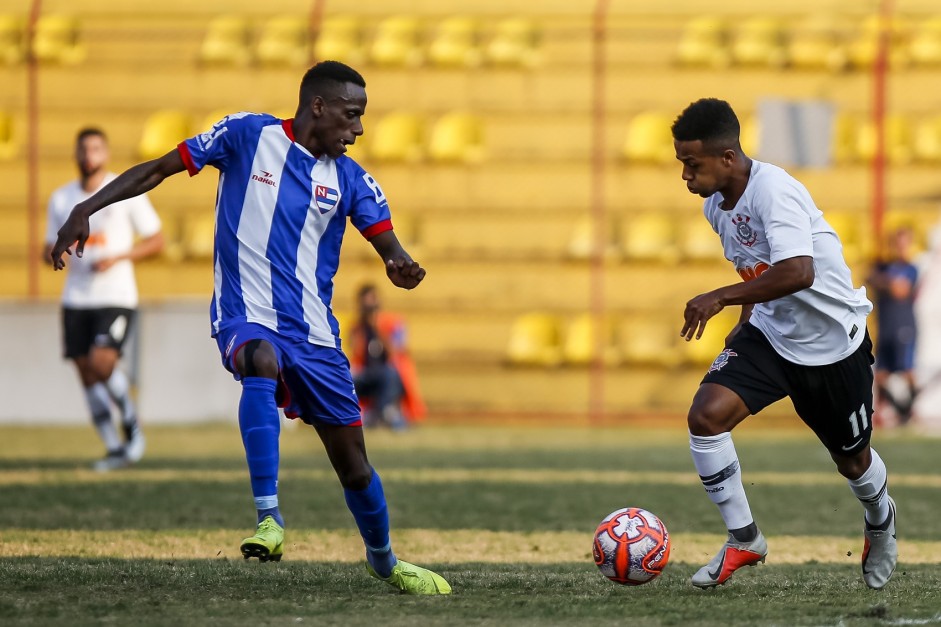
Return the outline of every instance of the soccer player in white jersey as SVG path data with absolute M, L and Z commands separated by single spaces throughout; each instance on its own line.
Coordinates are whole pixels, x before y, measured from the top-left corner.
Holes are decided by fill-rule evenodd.
M 108 453 L 93 465 L 98 471 L 108 471 L 139 461 L 144 454 L 145 442 L 130 395 L 128 375 L 117 365 L 124 344 L 136 316 L 138 294 L 132 262 L 160 253 L 164 244 L 160 220 L 145 194 L 117 202 L 106 207 L 92 218 L 84 256 L 71 261 L 62 296 L 62 319 L 65 357 L 72 360 L 76 366 L 96 429 Z M 87 199 L 116 177 L 108 171 L 109 148 L 105 132 L 96 128 L 86 128 L 79 132 L 76 139 L 75 156 L 80 175 L 78 179 L 55 190 L 50 199 L 43 257 L 48 263 L 58 228 L 65 222 L 74 206 Z M 124 439 L 119 435 L 112 417 L 112 402 L 119 409 Z
M 280 424 L 277 406 L 315 428 L 343 487 L 348 505 L 365 543 L 368 573 L 409 594 L 449 594 L 451 586 L 438 574 L 397 559 L 391 547 L 388 511 L 380 478 L 367 459 L 361 420 L 348 360 L 340 350 L 339 329 L 331 310 L 333 283 L 347 217 L 382 257 L 389 280 L 398 287 L 412 289 L 422 281 L 426 271 L 405 252 L 394 234 L 387 201 L 378 183 L 344 152 L 364 132 L 361 120 L 367 105 L 364 78 L 342 62 L 324 61 L 311 68 L 301 80 L 299 104 L 294 119 L 282 120 L 266 114 L 242 113 L 227 116 L 203 134 L 187 140 L 163 157 L 132 167 L 92 198 L 76 207 L 60 231 L 50 257 L 58 270 L 63 264 L 62 255 L 77 241 L 76 254 L 81 256 L 88 234 L 88 217 L 106 205 L 144 192 L 185 169 L 192 177 L 209 164 L 220 171 L 215 211 L 214 293 L 210 309 L 212 328 L 224 365 L 242 384 L 239 419 L 257 514 L 256 534 L 242 541 L 241 550 L 246 559 L 281 560 L 284 548 L 284 520 L 279 510 L 277 490 Z
M 723 584 L 738 568 L 764 561 L 769 548 L 752 516 L 743 488 L 740 468 L 730 432 L 739 422 L 781 398 L 790 397 L 797 413 L 822 442 L 864 509 L 863 579 L 870 588 L 881 589 L 887 584 L 896 566 L 895 505 L 888 493 L 886 466 L 870 445 L 873 395 L 872 348 L 865 321 L 872 308 L 863 288 L 854 288 L 839 239 L 802 184 L 776 166 L 751 159 L 743 153 L 739 140 L 740 125 L 729 104 L 718 99 L 703 99 L 690 104 L 672 126 L 676 157 L 682 164 L 682 178 L 690 192 L 705 198 L 704 214 L 721 240 L 726 256 L 745 281 L 700 294 L 687 303 L 682 334 L 687 341 L 700 338 L 709 319 L 728 306 L 742 305 L 740 320 L 706 374 L 689 410 L 688 423 L 693 461 L 710 499 L 717 505 L 730 535 L 716 557 L 692 576 L 692 584 L 703 589 Z

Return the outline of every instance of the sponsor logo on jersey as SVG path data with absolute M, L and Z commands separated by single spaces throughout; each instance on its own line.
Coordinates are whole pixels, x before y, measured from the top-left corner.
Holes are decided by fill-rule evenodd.
M 721 370 L 725 366 L 726 366 L 731 358 L 739 355 L 730 349 L 724 349 L 715 359 L 706 374 Z
M 749 225 L 750 217 L 737 213 L 730 218 L 735 226 L 735 238 L 741 244 L 747 247 L 752 247 L 758 239 L 758 233 Z
M 262 170 L 261 169 L 260 174 L 252 174 L 251 179 L 271 186 L 276 187 L 277 183 L 272 178 L 272 173 Z
M 334 209 L 339 199 L 339 195 L 338 191 L 323 185 L 317 185 L 315 188 L 315 195 L 314 197 L 315 203 L 321 214 L 325 214 Z

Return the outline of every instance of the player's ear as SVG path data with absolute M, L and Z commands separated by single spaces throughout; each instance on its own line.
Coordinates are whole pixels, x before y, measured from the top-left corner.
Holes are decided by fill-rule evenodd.
M 309 105 L 311 112 L 315 118 L 317 118 L 322 116 L 326 106 L 324 99 L 320 96 L 314 96 L 311 100 Z

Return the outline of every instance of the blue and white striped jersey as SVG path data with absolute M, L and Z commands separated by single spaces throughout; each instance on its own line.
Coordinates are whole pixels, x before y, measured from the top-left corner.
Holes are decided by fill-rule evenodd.
M 388 204 L 378 184 L 359 164 L 344 155 L 336 159 L 316 156 L 294 141 L 292 120 L 281 120 L 267 114 L 239 113 L 225 117 L 207 132 L 179 143 L 178 149 L 191 177 L 210 164 L 220 170 L 216 206 L 214 254 L 214 293 L 211 305 L 212 336 L 229 324 L 246 321 L 263 325 L 281 334 L 324 346 L 339 347 L 339 328 L 331 309 L 334 276 L 337 270 L 346 217 L 367 239 L 392 228 Z

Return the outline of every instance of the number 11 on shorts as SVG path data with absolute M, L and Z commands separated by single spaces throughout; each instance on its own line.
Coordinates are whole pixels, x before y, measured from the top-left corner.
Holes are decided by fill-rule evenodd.
M 850 414 L 849 419 L 853 433 L 853 438 L 860 437 L 861 431 L 865 431 L 869 425 L 869 420 L 865 405 L 864 403 L 858 411 Z

